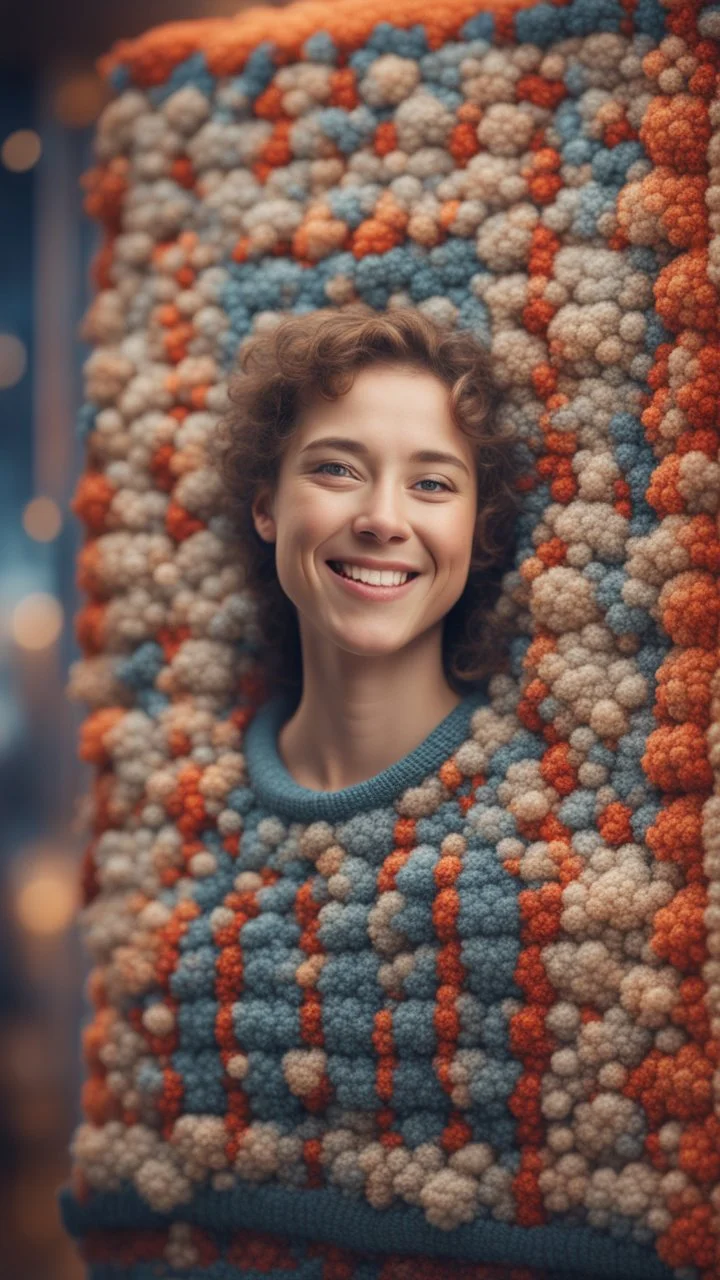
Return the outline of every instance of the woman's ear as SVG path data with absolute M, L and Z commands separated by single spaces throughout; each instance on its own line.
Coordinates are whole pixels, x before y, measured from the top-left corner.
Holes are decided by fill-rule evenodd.
M 273 513 L 274 503 L 270 490 L 265 486 L 256 495 L 252 503 L 251 512 L 256 532 L 264 541 L 272 543 L 276 541 L 276 524 Z

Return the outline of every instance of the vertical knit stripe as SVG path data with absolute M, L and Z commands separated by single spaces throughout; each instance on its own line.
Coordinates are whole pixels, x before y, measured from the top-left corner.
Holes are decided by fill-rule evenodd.
M 247 1072 L 247 1057 L 236 1035 L 233 1014 L 234 1005 L 242 998 L 244 987 L 243 949 L 241 935 L 244 924 L 250 919 L 256 918 L 260 910 L 257 899 L 258 889 L 277 882 L 278 874 L 264 867 L 255 887 L 235 888 L 225 897 L 223 905 L 234 917 L 215 931 L 214 940 L 220 951 L 216 964 L 215 993 L 220 1005 L 216 1020 L 215 1034 L 225 1072 L 223 1083 L 227 1096 L 227 1104 L 224 1121 L 227 1132 L 226 1153 L 231 1163 L 237 1154 L 240 1139 L 250 1120 L 251 1104 L 242 1082 Z

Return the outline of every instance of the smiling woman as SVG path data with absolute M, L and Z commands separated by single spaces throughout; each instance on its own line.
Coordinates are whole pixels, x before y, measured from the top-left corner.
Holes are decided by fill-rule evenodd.
M 318 639 L 318 626 L 303 625 L 312 616 L 345 654 L 377 658 L 404 655 L 405 665 L 416 635 L 434 636 L 447 701 L 480 686 L 492 672 L 505 669 L 510 621 L 493 612 L 503 574 L 511 565 L 520 500 L 516 486 L 521 464 L 515 435 L 505 422 L 487 351 L 470 331 L 441 329 L 415 309 L 402 307 L 380 314 L 362 304 L 289 316 L 247 341 L 229 385 L 230 409 L 217 427 L 211 448 L 223 481 L 224 509 L 257 606 L 263 641 L 263 669 L 269 686 L 297 693 L 308 681 L 311 644 Z M 398 586 L 359 581 L 360 567 L 412 571 L 416 576 Z M 328 646 L 316 655 L 327 680 Z M 380 614 L 367 612 L 368 603 L 385 604 Z M 345 565 L 345 576 L 335 573 L 332 563 Z
M 717 358 L 720 272 L 720 6 L 684 0 L 301 0 L 279 14 L 261 5 L 227 22 L 172 23 L 118 47 L 107 66 L 118 95 L 102 118 L 85 206 L 103 222 L 82 420 L 89 456 L 74 506 L 86 526 L 78 575 L 88 594 L 75 628 L 84 652 L 71 691 L 90 705 L 79 750 L 97 769 L 86 809 L 91 831 L 81 869 L 92 1020 L 83 1032 L 85 1077 L 63 1220 L 82 1244 L 91 1280 L 482 1280 L 717 1280 L 720 1276 L 720 828 Z M 419 575 L 397 588 L 359 582 L 363 565 Z M 219 414 L 226 415 L 217 445 L 224 486 L 205 453 Z M 263 658 L 272 694 L 291 686 L 301 702 L 264 697 Z

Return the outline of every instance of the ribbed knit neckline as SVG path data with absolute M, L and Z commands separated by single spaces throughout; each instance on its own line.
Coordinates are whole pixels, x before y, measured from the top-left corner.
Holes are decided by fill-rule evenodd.
M 323 819 L 334 821 L 346 818 L 355 813 L 389 804 L 408 787 L 419 785 L 427 775 L 436 771 L 470 735 L 470 721 L 476 709 L 490 702 L 486 682 L 468 695 L 444 717 L 419 745 L 404 757 L 369 779 L 336 791 L 317 791 L 300 785 L 288 771 L 278 751 L 278 734 L 297 706 L 297 699 L 289 692 L 275 694 L 260 707 L 246 730 L 244 750 L 250 784 L 260 805 L 273 813 L 304 823 Z

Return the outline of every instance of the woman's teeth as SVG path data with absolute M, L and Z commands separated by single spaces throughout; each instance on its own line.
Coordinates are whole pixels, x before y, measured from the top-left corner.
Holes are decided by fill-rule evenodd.
M 373 571 L 350 565 L 339 562 L 329 561 L 330 567 L 341 576 L 370 585 L 385 587 L 395 587 L 404 584 L 408 579 L 418 575 L 397 571 Z

